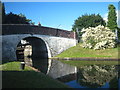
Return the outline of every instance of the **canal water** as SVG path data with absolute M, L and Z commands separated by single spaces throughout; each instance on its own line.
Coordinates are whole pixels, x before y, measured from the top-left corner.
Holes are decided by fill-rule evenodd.
M 32 60 L 29 58 L 30 59 L 26 61 L 26 62 L 31 61 L 31 65 L 30 62 L 28 63 L 32 66 L 39 70 L 45 74 L 55 79 L 60 81 L 73 88 L 116 88 L 120 87 L 120 83 L 119 74 L 118 72 L 120 68 L 119 67 L 118 65 L 83 65 L 79 67 L 78 67 L 63 63 L 61 61 L 48 59 L 41 60 L 43 59 Z

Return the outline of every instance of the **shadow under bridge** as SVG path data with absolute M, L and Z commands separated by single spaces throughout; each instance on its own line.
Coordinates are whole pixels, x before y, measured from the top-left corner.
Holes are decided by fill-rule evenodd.
M 41 71 L 43 71 L 45 73 L 47 72 L 48 64 L 48 52 L 47 47 L 45 43 L 42 39 L 35 37 L 29 37 L 22 39 L 17 46 L 16 54 L 17 56 L 17 60 L 20 61 L 25 61 L 26 64 L 30 66 L 32 66 L 38 69 L 41 68 L 42 68 Z M 37 65 L 38 64 L 40 65 Z

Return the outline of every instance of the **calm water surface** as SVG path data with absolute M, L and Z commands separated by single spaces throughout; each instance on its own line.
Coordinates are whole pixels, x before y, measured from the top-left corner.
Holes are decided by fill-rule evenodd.
M 68 65 L 70 64 L 65 64 L 61 62 L 56 60 L 52 60 L 48 59 L 42 60 L 38 59 L 40 60 L 29 60 L 27 61 L 32 61 L 31 65 L 37 69 L 41 70 L 40 71 L 53 78 L 60 81 L 73 88 L 118 88 L 118 85 L 120 88 L 120 81 L 118 73 L 119 69 L 120 69 L 118 65 L 85 65 L 78 68 L 79 67 Z

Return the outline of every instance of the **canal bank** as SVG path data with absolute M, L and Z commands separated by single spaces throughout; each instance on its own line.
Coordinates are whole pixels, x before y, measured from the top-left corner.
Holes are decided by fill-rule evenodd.
M 116 88 L 118 83 L 116 82 L 118 82 L 116 78 L 117 77 L 118 65 L 113 65 L 113 62 L 115 61 L 110 61 L 112 65 L 106 65 L 102 64 L 100 65 L 92 63 L 95 62 L 101 62 L 99 61 L 91 61 L 89 62 L 92 62 L 91 65 L 86 64 L 86 62 L 88 63 L 89 61 L 85 61 L 84 62 L 83 60 L 84 65 L 80 62 L 83 62 L 81 61 L 73 61 L 73 62 L 71 60 L 70 61 L 62 60 L 61 61 L 57 60 L 49 60 L 47 61 L 51 61 L 50 68 L 48 66 L 49 70 L 49 74 L 48 72 L 46 75 L 40 72 L 37 72 L 33 71 L 33 68 L 29 68 L 26 64 L 25 70 L 19 70 L 20 68 L 20 62 L 14 62 L 3 64 L 3 85 L 6 85 L 3 87 L 8 87 L 17 88 L 15 87 L 25 88 L 29 87 L 30 88 L 67 88 L 66 84 L 67 85 L 73 88 L 106 88 L 104 87 L 109 88 L 111 87 L 107 85 L 109 85 L 114 82 L 114 80 L 111 80 L 115 78 L 115 83 L 116 83 L 114 87 Z M 39 59 L 40 60 L 35 62 L 37 63 L 34 68 L 37 70 L 37 69 L 41 71 L 43 70 L 47 71 L 44 69 L 43 69 L 39 61 L 44 61 Z M 63 61 L 68 62 L 72 62 L 72 63 L 75 62 L 79 65 L 72 65 L 63 63 Z M 6 82 L 9 80 L 11 82 Z M 105 62 L 109 63 L 108 61 Z M 55 80 L 60 80 L 58 81 Z M 102 62 L 104 62 L 103 60 Z M 63 83 L 61 83 L 62 81 Z M 107 78 L 104 78 L 105 77 Z M 107 83 L 108 82 L 110 83 Z M 94 85 L 95 84 L 97 85 Z
M 52 59 L 56 59 L 71 60 L 97 60 L 95 59 L 99 60 L 103 60 L 103 59 L 107 60 L 112 59 L 113 60 L 117 60 L 119 58 L 120 60 L 119 54 L 120 46 L 116 47 L 117 48 L 113 48 L 102 50 L 96 50 L 85 48 L 83 48 L 81 43 L 80 43 L 75 46 L 68 49 L 64 51 L 58 55 L 57 54 L 54 58 L 53 56 Z
M 24 70 L 21 70 L 20 67 L 20 62 L 7 62 L 9 63 L 5 63 L 1 65 L 0 66 L 1 66 L 0 71 L 2 71 L 2 89 L 9 88 L 69 88 L 68 86 L 56 80 L 55 80 L 48 76 L 42 73 L 37 71 L 36 73 L 36 70 L 27 66 L 26 65 Z
M 105 58 L 95 57 L 96 58 L 90 57 L 79 57 L 81 58 L 75 57 L 77 58 L 73 57 L 74 58 L 70 57 L 63 57 L 65 58 L 57 57 L 52 57 L 49 59 L 60 60 L 68 60 L 77 61 L 75 60 L 80 61 L 119 61 L 120 59 L 120 58 L 111 58 L 103 57 Z

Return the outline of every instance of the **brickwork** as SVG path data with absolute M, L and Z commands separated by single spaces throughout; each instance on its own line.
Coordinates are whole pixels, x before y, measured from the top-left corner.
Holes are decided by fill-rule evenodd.
M 17 34 L 37 34 L 44 35 L 55 36 L 59 37 L 72 38 L 76 39 L 76 35 L 75 32 L 68 31 L 54 28 L 40 26 L 30 25 L 3 25 L 2 28 L 2 35 L 6 35 Z

